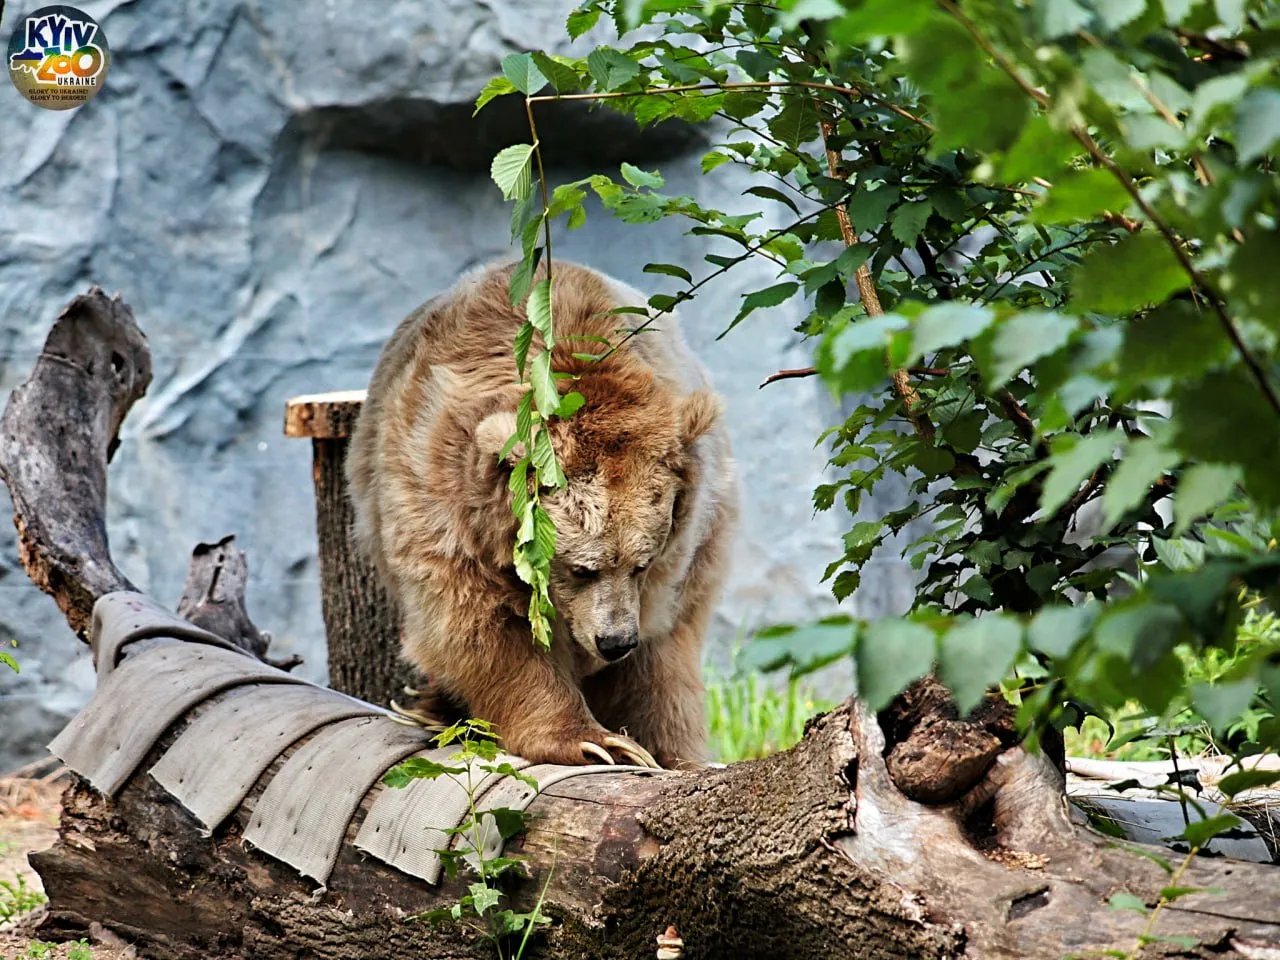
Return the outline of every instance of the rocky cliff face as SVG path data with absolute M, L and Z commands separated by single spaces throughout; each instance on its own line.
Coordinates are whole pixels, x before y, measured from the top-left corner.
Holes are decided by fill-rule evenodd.
M 405 313 L 476 263 L 508 254 L 508 214 L 486 171 L 493 152 L 523 138 L 521 111 L 494 106 L 472 121 L 471 101 L 505 54 L 560 38 L 568 0 L 394 2 L 370 6 L 321 0 L 177 0 L 163 5 L 82 0 L 109 37 L 113 62 L 104 90 L 85 107 L 64 113 L 37 109 L 0 81 L 0 383 L 6 390 L 24 378 L 59 307 L 91 282 L 123 293 L 150 339 L 157 372 L 150 394 L 132 414 L 113 467 L 110 514 L 112 548 L 126 574 L 163 601 L 176 602 L 193 542 L 235 532 L 251 561 L 250 611 L 275 636 L 276 653 L 301 652 L 310 678 L 324 675 L 308 444 L 281 436 L 282 403 L 293 394 L 364 386 L 384 338 Z M 756 315 L 723 341 L 716 341 L 750 283 L 770 283 L 768 272 L 748 267 L 706 291 L 684 315 L 685 330 L 726 396 L 746 502 L 735 573 L 715 627 L 720 656 L 746 627 L 829 612 L 832 603 L 818 576 L 838 548 L 839 518 L 811 514 L 809 495 L 824 466 L 813 440 L 838 414 L 812 379 L 756 388 L 771 371 L 808 364 L 808 350 L 791 331 L 798 317 L 795 305 Z M 6 523 L 0 545 L 0 639 L 18 639 L 22 676 L 0 671 L 0 769 L 35 754 L 93 687 L 91 666 L 50 602 L 26 583 Z M 610 113 L 552 105 L 539 123 L 557 180 L 628 161 L 662 168 L 671 189 L 731 208 L 748 182 L 699 175 L 702 134 L 681 128 L 641 135 Z M 675 224 L 624 226 L 601 214 L 558 241 L 557 255 L 582 261 L 648 290 L 659 280 L 640 271 L 647 260 L 699 263 L 707 240 L 681 236 Z M 904 605 L 910 578 L 892 564 L 865 577 L 859 611 L 871 615 Z M 25 10 L 10 2 L 0 27 L 6 39 Z

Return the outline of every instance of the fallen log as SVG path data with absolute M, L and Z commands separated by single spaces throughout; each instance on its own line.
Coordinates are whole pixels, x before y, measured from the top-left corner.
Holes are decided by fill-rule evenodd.
M 1069 822 L 1059 766 L 1009 737 L 999 716 L 966 731 L 949 707 L 926 691 L 880 720 L 853 699 L 812 723 L 799 746 L 770 758 L 700 773 L 599 773 L 549 787 L 532 801 L 526 830 L 508 848 L 526 858 L 529 876 L 513 880 L 508 891 L 517 909 L 530 909 L 545 890 L 544 912 L 553 920 L 530 945 L 538 956 L 632 958 L 654 956 L 658 936 L 674 925 L 688 958 L 796 958 L 1055 957 L 1091 955 L 1272 958 L 1280 955 L 1280 876 L 1272 867 L 1190 856 L 1172 880 L 1163 867 Z M 148 773 L 204 709 L 199 706 L 166 731 L 122 787 L 101 793 L 79 780 L 68 789 L 58 843 L 33 859 L 50 898 L 44 936 L 82 936 L 95 922 L 136 945 L 141 956 L 167 958 L 466 958 L 495 956 L 492 943 L 462 924 L 433 928 L 413 916 L 457 900 L 466 879 L 430 883 L 362 854 L 353 842 L 385 786 L 361 799 L 331 871 L 320 886 L 244 841 L 277 772 L 310 743 L 305 737 L 280 754 L 225 821 L 209 831 Z M 0 468 L 14 495 L 25 565 L 84 633 L 94 601 L 129 584 L 109 571 L 102 483 L 35 489 L 72 463 L 103 479 L 113 436 L 134 395 L 93 381 L 138 382 L 149 361 L 143 348 L 104 368 L 75 356 L 40 364 L 4 414 Z M 124 305 L 90 293 L 60 317 L 49 340 L 95 356 L 133 323 Z M 952 785 L 923 803 L 902 792 L 891 766 L 920 794 L 936 778 Z M 1110 909 L 1117 893 L 1128 893 L 1148 911 Z M 79 405 L 57 401 L 68 370 Z M 1173 885 L 1205 890 L 1169 901 L 1161 892 Z M 932 730 L 958 748 L 952 761 L 932 741 Z M 291 680 L 302 698 L 336 695 Z M 56 503 L 61 488 L 77 493 L 74 502 Z M 197 630 L 176 626 L 173 642 Z M 62 458 L 53 448 L 78 443 Z M 26 470 L 22 457 L 47 466 Z

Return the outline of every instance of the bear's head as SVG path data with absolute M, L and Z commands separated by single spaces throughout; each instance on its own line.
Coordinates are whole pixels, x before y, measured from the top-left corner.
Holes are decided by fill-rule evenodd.
M 565 632 L 598 668 L 626 657 L 642 642 L 641 595 L 648 577 L 679 577 L 688 561 L 668 549 L 679 537 L 684 496 L 697 470 L 695 442 L 712 428 L 721 414 L 721 400 L 707 389 L 683 395 L 655 382 L 649 374 L 627 376 L 589 375 L 570 386 L 583 394 L 587 402 L 571 419 L 551 423 L 552 444 L 568 481 L 564 489 L 543 492 L 542 504 L 556 525 L 556 552 L 551 571 L 551 595 Z M 515 430 L 514 414 L 503 410 L 487 417 L 477 426 L 476 439 L 482 450 L 494 456 Z

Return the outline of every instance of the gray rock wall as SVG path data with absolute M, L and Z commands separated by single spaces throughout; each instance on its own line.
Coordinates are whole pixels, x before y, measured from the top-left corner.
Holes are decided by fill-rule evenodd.
M 501 5 L 465 0 L 359 5 L 320 0 L 284 3 L 202 0 L 154 4 L 83 1 L 101 22 L 112 49 L 112 66 L 103 92 L 85 107 L 67 113 L 38 110 L 0 80 L 0 388 L 9 389 L 25 376 L 60 305 L 92 282 L 123 293 L 150 339 L 157 373 L 150 394 L 131 415 L 111 473 L 110 532 L 114 555 L 129 577 L 164 601 L 176 601 L 192 544 L 234 531 L 251 559 L 250 610 L 274 635 L 277 654 L 302 653 L 308 677 L 325 677 L 307 444 L 281 436 L 282 404 L 293 394 L 364 386 L 383 340 L 404 314 L 476 263 L 508 254 L 508 213 L 486 172 L 493 151 L 521 137 L 519 111 L 494 110 L 471 122 L 471 100 L 508 51 L 555 42 L 570 2 L 550 0 Z M 791 331 L 799 315 L 794 305 L 755 316 L 722 342 L 714 339 L 736 311 L 742 290 L 771 282 L 769 272 L 750 266 L 707 289 L 685 316 L 686 333 L 725 393 L 746 499 L 733 579 L 714 628 L 719 659 L 742 632 L 762 622 L 808 618 L 833 608 L 819 575 L 838 547 L 839 516 L 811 516 L 809 494 L 824 466 L 812 440 L 838 414 L 816 381 L 790 381 L 759 392 L 756 384 L 776 369 L 808 364 L 808 350 Z M 0 541 L 0 638 L 18 639 L 21 677 L 0 669 L 0 770 L 33 755 L 87 696 L 94 680 L 86 657 L 49 600 L 26 584 L 6 522 Z M 662 168 L 671 189 L 733 208 L 748 183 L 725 173 L 700 177 L 698 137 L 678 128 L 640 138 L 612 115 L 554 106 L 541 124 L 557 180 L 625 159 Z M 678 225 L 625 226 L 595 212 L 583 229 L 559 238 L 557 254 L 595 266 L 647 290 L 656 286 L 640 269 L 648 259 L 698 264 L 707 242 L 681 236 Z M 870 615 L 903 605 L 909 579 L 892 564 L 870 574 L 858 606 Z M 22 4 L 6 5 L 0 38 L 14 30 Z

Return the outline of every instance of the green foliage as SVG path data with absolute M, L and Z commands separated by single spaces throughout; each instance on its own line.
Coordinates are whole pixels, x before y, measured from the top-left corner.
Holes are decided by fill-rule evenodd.
M 833 477 L 813 493 L 819 511 L 842 505 L 855 519 L 825 575 L 840 600 L 857 590 L 864 565 L 892 551 L 921 573 L 910 617 L 870 626 L 847 620 L 768 635 L 759 642 L 791 665 L 852 656 L 862 695 L 877 707 L 934 664 L 967 704 L 1016 663 L 1036 681 L 1020 699 L 1024 724 L 1065 724 L 1081 704 L 1105 717 L 1134 709 L 1154 724 L 1191 710 L 1213 741 L 1238 749 L 1280 745 L 1274 648 L 1240 642 L 1246 605 L 1266 615 L 1280 586 L 1280 349 L 1276 150 L 1280 137 L 1280 4 L 1069 0 L 1030 4 L 1007 0 L 958 5 L 951 0 L 829 0 L 775 6 L 676 0 L 586 0 L 568 22 L 572 35 L 611 21 L 621 38 L 579 59 L 557 59 L 555 90 L 574 88 L 641 123 L 718 120 L 702 171 L 744 168 L 755 180 L 736 209 L 718 209 L 667 191 L 660 175 L 629 166 L 544 190 L 540 209 L 530 198 L 537 145 L 504 151 L 494 179 L 516 204 L 512 227 L 524 256 L 516 300 L 528 296 L 537 262 L 549 258 L 552 220 L 581 225 L 588 194 L 623 223 L 642 224 L 674 217 L 717 244 L 700 271 L 693 263 L 649 266 L 684 285 L 620 315 L 619 337 L 592 356 L 603 356 L 741 262 L 769 260 L 777 275 L 746 295 L 732 325 L 765 323 L 771 308 L 802 295 L 809 309 L 797 329 L 813 343 L 818 374 L 852 411 L 825 435 Z M 531 118 L 553 94 L 539 54 L 503 67 L 512 90 L 524 90 Z M 909 502 L 874 519 L 858 515 L 866 493 L 900 482 L 905 477 Z M 520 474 L 534 492 L 557 473 L 549 461 Z M 545 376 L 537 416 L 554 408 Z M 1228 675 L 1201 680 L 1224 657 Z
M 461 923 L 494 943 L 499 960 L 522 958 L 534 929 L 551 921 L 540 911 L 547 885 L 532 912 L 518 912 L 500 906 L 506 894 L 500 887 L 503 877 L 523 871 L 523 862 L 520 858 L 486 855 L 486 839 L 499 837 L 505 841 L 524 830 L 524 812 L 506 808 L 478 811 L 475 804 L 480 780 L 491 774 L 512 777 L 537 790 L 537 782 L 502 758 L 497 733 L 489 722 L 471 718 L 448 727 L 436 736 L 436 747 L 457 746 L 445 764 L 425 757 L 413 757 L 395 766 L 384 775 L 383 782 L 393 788 L 403 788 L 418 779 L 450 778 L 464 790 L 468 803 L 468 813 L 461 823 L 444 831 L 450 837 L 460 838 L 459 849 L 437 849 L 448 878 L 455 879 L 463 868 L 478 878 L 467 886 L 467 892 L 449 907 L 438 908 L 416 917 L 434 924 Z
M 32 940 L 28 944 L 23 956 L 23 960 L 43 960 L 53 957 L 57 944 L 47 942 L 40 940 Z M 66 945 L 67 949 L 66 956 L 67 960 L 92 960 L 93 952 L 87 940 L 70 941 Z
M 725 763 L 760 758 L 793 746 L 802 737 L 806 722 L 815 715 L 831 708 L 835 704 L 814 696 L 799 676 L 789 677 L 781 690 L 759 671 L 735 668 L 726 678 L 711 677 L 707 685 L 706 698 L 711 756 L 716 760 Z
M 0 923 L 5 923 L 31 911 L 45 903 L 47 899 L 43 893 L 30 887 L 23 876 L 19 874 L 14 881 L 0 881 Z
M 16 673 L 20 672 L 19 664 L 13 655 L 0 648 L 0 663 L 6 666 Z M 12 640 L 8 643 L 13 647 L 17 646 L 17 640 Z

